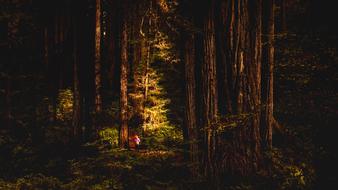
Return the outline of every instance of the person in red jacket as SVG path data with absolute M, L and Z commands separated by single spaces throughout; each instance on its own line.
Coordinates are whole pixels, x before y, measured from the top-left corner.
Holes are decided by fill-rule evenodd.
M 141 141 L 138 135 L 136 134 L 135 134 L 132 139 L 132 140 L 135 144 L 135 147 L 138 151 L 139 147 Z

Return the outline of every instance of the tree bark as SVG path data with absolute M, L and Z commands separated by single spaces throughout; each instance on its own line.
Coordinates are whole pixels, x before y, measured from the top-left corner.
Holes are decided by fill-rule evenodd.
M 274 0 L 264 0 L 263 6 L 264 13 L 263 18 L 264 36 L 265 36 L 264 40 L 266 45 L 263 48 L 263 54 L 262 77 L 262 103 L 264 108 L 262 121 L 263 119 L 262 128 L 263 145 L 265 148 L 272 149 L 272 130 L 274 118 L 273 117 L 273 92 L 274 82 L 273 84 L 274 77 L 273 73 L 274 67 L 274 47 L 275 25 L 274 2 Z
M 100 113 L 102 109 L 101 86 L 102 88 L 101 79 L 101 0 L 96 0 L 96 19 L 95 24 L 96 22 L 95 29 L 95 72 L 95 109 L 96 113 Z
M 188 144 L 189 160 L 192 165 L 190 169 L 191 173 L 194 178 L 199 175 L 199 160 L 198 133 L 196 113 L 196 86 L 195 81 L 196 83 L 195 74 L 195 40 L 193 34 L 189 35 L 188 33 L 184 46 L 184 52 L 185 74 L 185 92 L 186 96 L 185 103 L 185 121 L 187 132 L 187 136 L 185 142 Z
M 120 118 L 121 116 L 120 134 L 119 143 L 121 148 L 125 148 L 128 147 L 128 104 L 127 93 L 128 73 L 127 69 L 128 59 L 128 44 L 127 39 L 128 41 L 126 17 L 127 13 L 126 14 L 127 8 L 127 2 L 123 2 L 123 6 L 124 16 L 122 24 L 121 43 L 121 70 L 120 83 L 121 87 L 120 92 Z
M 203 159 L 205 168 L 204 170 L 206 176 L 213 177 L 214 175 L 214 166 L 212 162 L 213 158 L 213 154 L 215 151 L 215 136 L 215 132 L 212 128 L 212 124 L 216 121 L 217 111 L 217 94 L 216 63 L 216 52 L 215 39 L 214 16 L 214 8 L 215 4 L 214 0 L 212 0 L 208 5 L 208 11 L 203 24 L 204 35 L 203 42 L 203 52 L 202 75 L 202 119 L 204 131 L 204 139 L 205 154 L 203 155 Z

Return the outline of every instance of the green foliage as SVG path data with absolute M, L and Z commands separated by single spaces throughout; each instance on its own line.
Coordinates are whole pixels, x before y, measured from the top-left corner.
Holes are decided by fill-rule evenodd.
M 160 31 L 159 30 L 156 34 L 154 46 L 156 49 L 154 56 L 154 60 L 159 60 L 165 62 L 169 64 L 176 64 L 180 62 L 180 61 L 177 57 L 174 51 L 175 49 L 175 45 L 170 41 L 169 36 L 164 33 Z
M 118 146 L 119 132 L 117 128 L 118 127 L 111 127 L 113 128 L 108 128 L 100 130 L 99 133 L 100 139 L 102 143 L 107 143 L 113 147 L 117 147 Z
M 148 131 L 142 140 L 142 144 L 149 148 L 163 149 L 170 148 L 168 147 L 173 148 L 179 146 L 183 143 L 182 132 L 177 129 L 173 126 L 162 126 L 160 129 L 156 130 L 152 130 Z
M 145 105 L 145 109 L 144 113 L 145 121 L 142 127 L 145 133 L 144 140 L 144 144 L 150 147 L 155 147 L 159 145 L 161 146 L 165 145 L 169 145 L 175 142 L 182 142 L 183 139 L 181 129 L 178 129 L 177 126 L 173 125 L 171 121 L 170 114 L 174 111 L 170 108 L 170 104 L 172 104 L 171 100 L 168 96 L 164 86 L 161 81 L 165 80 L 163 78 L 163 73 L 151 68 L 149 74 L 150 81 L 149 82 L 149 93 L 148 98 Z

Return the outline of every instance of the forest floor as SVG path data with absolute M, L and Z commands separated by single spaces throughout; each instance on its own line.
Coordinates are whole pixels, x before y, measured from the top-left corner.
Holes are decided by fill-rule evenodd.
M 337 39 L 334 35 L 310 34 L 297 34 L 289 34 L 287 38 L 281 39 L 278 45 L 277 56 L 275 87 L 276 85 L 276 105 L 275 114 L 280 122 L 284 126 L 298 139 L 298 143 L 292 142 L 287 142 L 283 145 L 279 144 L 282 149 L 293 149 L 297 155 L 290 155 L 296 159 L 300 157 L 301 162 L 311 165 L 315 171 L 313 189 L 330 189 L 338 183 L 338 165 L 337 161 L 338 157 L 338 152 L 336 146 L 338 142 L 338 138 L 336 138 L 338 122 L 338 54 Z

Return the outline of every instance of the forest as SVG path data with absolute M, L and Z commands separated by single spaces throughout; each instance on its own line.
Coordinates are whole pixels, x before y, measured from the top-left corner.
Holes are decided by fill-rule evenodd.
M 334 189 L 338 183 L 338 158 L 336 130 L 338 123 L 338 31 L 334 1 L 324 0 L 0 0 L 0 190 L 163 190 L 197 190 L 201 189 L 230 190 L 268 189 L 275 190 Z

